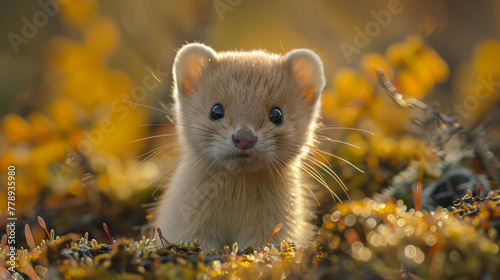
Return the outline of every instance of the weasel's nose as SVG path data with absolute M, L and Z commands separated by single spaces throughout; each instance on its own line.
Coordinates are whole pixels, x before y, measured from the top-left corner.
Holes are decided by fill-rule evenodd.
M 256 137 L 252 133 L 243 131 L 240 131 L 232 135 L 234 146 L 242 150 L 251 149 L 256 141 Z

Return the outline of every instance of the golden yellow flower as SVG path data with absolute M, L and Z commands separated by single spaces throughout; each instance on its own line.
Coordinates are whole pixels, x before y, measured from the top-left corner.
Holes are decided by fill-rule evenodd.
M 360 65 L 361 68 L 368 77 L 373 81 L 377 81 L 377 74 L 376 76 L 377 67 L 381 66 L 389 80 L 393 78 L 393 72 L 389 61 L 381 54 L 372 52 L 372 53 L 365 54 L 361 60 Z
M 93 143 L 98 151 L 110 153 L 118 156 L 123 154 L 127 151 L 139 151 L 144 145 L 145 141 L 140 141 L 132 143 L 130 142 L 146 136 L 146 128 L 138 126 L 147 122 L 140 108 L 131 108 L 128 114 L 112 113 L 109 117 L 105 117 L 99 120 L 96 120 L 95 125 L 87 132 L 94 139 Z
M 66 149 L 66 142 L 60 139 L 56 139 L 49 142 L 45 143 L 41 145 L 38 145 L 32 148 L 31 153 L 30 163 L 41 167 L 45 166 L 46 167 L 55 162 L 64 159 L 67 152 Z
M 418 99 L 424 95 L 428 89 L 428 85 L 423 82 L 413 71 L 409 70 L 402 70 L 398 76 L 398 80 L 402 90 L 400 93 L 407 97 L 412 97 Z
M 83 196 L 87 193 L 86 192 L 82 184 L 81 180 L 75 179 L 68 183 L 68 184 L 67 188 L 69 193 L 73 194 L 73 195 L 82 197 Z
M 330 90 L 325 90 L 322 95 L 322 111 L 325 116 L 331 119 L 335 119 L 337 115 L 336 110 L 337 112 L 338 106 L 338 102 L 335 97 L 333 92 Z
M 349 143 L 358 147 L 350 146 L 346 146 L 347 154 L 348 157 L 353 159 L 357 162 L 363 162 L 363 158 L 365 154 L 369 151 L 369 147 L 367 142 L 362 136 L 360 133 L 354 132 L 355 133 L 350 133 L 346 138 L 345 142 Z
M 344 106 L 337 109 L 337 115 L 335 119 L 339 122 L 340 125 L 347 126 L 352 126 L 356 124 L 356 122 L 361 116 L 363 112 L 363 108 L 360 106 Z
M 132 93 L 132 89 L 134 85 L 133 81 L 128 75 L 123 72 L 119 70 L 107 70 L 103 75 L 103 79 L 101 84 L 96 88 L 96 95 L 100 97 L 99 104 L 107 104 L 111 105 L 115 101 L 119 100 L 123 94 L 128 95 Z
M 431 49 L 427 48 L 427 49 L 419 54 L 419 59 L 422 63 L 426 65 L 426 68 L 433 77 L 434 81 L 438 83 L 444 82 L 449 76 L 449 68 L 446 62 L 440 57 L 438 53 Z
M 389 46 L 386 51 L 386 56 L 392 64 L 393 64 L 397 66 L 403 66 L 407 64 L 411 57 L 410 51 L 408 47 L 405 43 L 399 42 L 401 43 L 396 43 Z
M 486 40 L 478 45 L 475 50 L 474 56 L 475 66 L 478 75 L 486 76 L 492 75 L 496 78 L 500 77 L 500 41 L 496 40 Z
M 379 129 L 384 133 L 389 134 L 396 133 L 401 131 L 405 131 L 410 124 L 410 120 L 414 113 L 410 110 L 407 110 L 399 108 L 386 97 L 385 96 L 382 96 L 372 99 L 368 108 L 371 119 L 375 121 L 379 125 Z
M 68 97 L 90 113 L 99 104 L 100 104 L 103 98 L 102 93 L 99 89 L 104 87 L 106 82 L 103 74 L 105 69 L 96 69 L 84 68 L 67 76 L 66 82 L 63 88 L 63 94 Z
M 31 131 L 36 141 L 40 143 L 48 141 L 56 137 L 56 130 L 54 122 L 52 121 L 43 114 L 38 112 L 32 112 L 27 118 L 30 125 Z
M 88 24 L 83 27 L 82 32 L 83 39 L 86 46 L 92 50 L 100 54 L 107 54 L 113 50 L 116 46 L 119 40 L 119 30 L 114 21 L 107 17 L 101 16 L 91 19 Z
M 397 146 L 397 142 L 392 138 L 385 135 L 381 133 L 377 133 L 376 135 L 369 138 L 370 144 L 370 152 L 371 152 L 377 155 L 378 157 L 383 159 L 388 158 L 396 151 Z
M 102 57 L 97 53 L 90 50 L 80 43 L 70 39 L 62 37 L 56 37 L 47 42 L 45 50 L 49 63 L 56 68 L 61 71 L 66 75 L 74 75 L 79 73 L 82 69 L 86 70 L 90 69 L 103 71 L 105 67 Z
M 61 4 L 61 17 L 63 21 L 70 26 L 74 27 L 79 28 L 86 24 L 93 16 L 99 12 L 99 8 L 98 3 L 94 0 L 70 0 L 66 2 L 68 3 Z
M 372 93 L 372 88 L 371 84 L 364 74 L 358 71 L 354 70 L 350 68 L 342 68 L 335 74 L 334 79 L 334 86 L 337 97 L 340 104 L 343 104 L 353 100 L 367 100 L 371 97 Z
M 9 141 L 15 143 L 22 142 L 26 142 L 30 140 L 32 136 L 31 132 L 31 128 L 29 124 L 23 118 L 16 114 L 8 114 L 3 118 L 1 126 L 2 128 L 2 132 Z
M 3 153 L 0 157 L 0 166 L 1 170 L 7 170 L 8 166 L 13 165 L 17 166 L 18 164 L 15 154 L 13 150 L 7 150 L 7 151 Z
M 416 139 L 413 136 L 406 134 L 399 138 L 397 145 L 396 153 L 400 156 L 406 159 L 409 159 L 416 160 L 422 157 L 424 151 L 423 149 L 421 150 L 422 147 L 421 142 Z
M 411 55 L 417 55 L 426 48 L 426 46 L 422 38 L 418 36 L 410 36 L 406 38 L 405 44 L 406 44 Z
M 421 98 L 431 90 L 434 86 L 435 81 L 433 76 L 429 68 L 420 59 L 416 59 L 410 64 L 408 69 L 410 72 L 418 82 L 420 86 L 420 90 L 419 95 L 415 96 L 410 97 Z
M 26 180 L 25 181 L 25 176 L 16 176 L 16 211 L 21 212 L 25 209 L 36 203 L 39 198 L 39 192 L 40 186 Z M 19 170 L 18 168 L 17 172 L 26 174 L 26 170 Z
M 77 119 L 76 109 L 74 103 L 66 98 L 59 98 L 51 104 L 50 110 L 50 114 L 52 118 L 56 124 L 58 128 L 64 131 L 68 130 L 76 125 Z

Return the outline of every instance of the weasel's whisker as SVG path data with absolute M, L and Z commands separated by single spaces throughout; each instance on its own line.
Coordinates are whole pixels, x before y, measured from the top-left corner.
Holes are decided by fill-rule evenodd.
M 137 157 L 139 158 L 147 154 L 149 154 L 149 155 L 141 160 L 135 167 L 136 168 L 140 165 L 147 160 L 151 158 L 151 159 L 153 158 L 160 153 L 172 147 L 178 146 L 178 144 L 177 143 L 173 143 L 176 145 L 164 145 L 154 149 L 153 150 L 143 154 L 143 155 Z
M 312 148 L 316 151 L 326 154 L 342 161 L 348 164 L 352 167 L 356 169 L 358 171 L 362 173 L 364 173 L 364 171 L 359 168 L 352 163 L 345 159 L 341 157 L 337 156 L 333 154 L 317 148 Z
M 133 101 L 129 101 L 131 104 L 139 106 L 150 109 L 166 114 L 170 113 L 168 112 L 163 110 L 149 105 L 138 103 L 137 103 Z
M 339 143 L 348 145 L 358 149 L 362 149 L 359 146 L 355 145 L 354 144 L 339 140 L 335 139 L 332 139 L 326 136 L 321 136 L 321 139 L 319 137 L 318 140 L 324 140 L 334 143 Z M 323 134 L 325 133 L 317 132 L 315 133 L 319 134 Z
M 171 124 L 159 123 L 154 123 L 150 124 L 142 124 L 137 127 L 142 127 L 157 126 L 170 126 L 175 125 L 177 124 L 169 123 Z
M 165 137 L 178 136 L 183 134 L 177 133 L 173 133 L 171 134 L 167 134 L 155 135 L 147 137 L 142 138 L 135 140 L 130 141 L 130 143 L 132 143 L 146 140 L 156 138 Z
M 322 176 L 312 167 L 306 163 L 304 162 L 302 162 L 300 166 L 301 169 L 310 175 L 325 187 L 329 190 L 332 196 L 332 198 L 336 199 L 339 201 L 341 201 L 340 197 L 330 188 Z M 306 165 L 306 166 L 301 165 L 303 164 Z
M 310 159 L 306 159 L 308 160 L 312 163 L 319 167 L 321 169 L 325 171 L 329 175 L 339 184 L 346 194 L 349 200 L 350 198 L 350 196 L 349 196 L 347 187 L 336 173 L 323 163 L 313 158 L 315 160 L 313 161 Z
M 158 184 L 154 191 L 151 195 L 152 198 L 158 190 L 164 183 L 169 177 L 168 175 L 170 174 L 165 174 L 165 178 L 162 180 L 160 184 Z M 171 168 L 166 172 L 169 173 L 175 168 L 173 167 Z
M 323 127 L 318 127 L 317 130 L 349 130 L 362 132 L 367 133 L 374 136 L 375 135 L 373 132 L 363 129 L 347 127 L 331 126 L 321 126 Z
M 165 147 L 165 146 L 169 146 L 169 147 L 178 145 L 182 145 L 179 143 L 173 142 L 175 143 L 172 143 L 160 146 L 149 151 L 142 154 L 136 157 L 139 158 L 140 158 L 159 150 Z

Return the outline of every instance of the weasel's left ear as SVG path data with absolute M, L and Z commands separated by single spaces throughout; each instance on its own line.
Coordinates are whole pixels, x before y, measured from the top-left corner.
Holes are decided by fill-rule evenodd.
M 175 59 L 173 72 L 178 94 L 188 95 L 194 93 L 198 86 L 199 80 L 203 74 L 207 66 L 216 55 L 215 51 L 205 45 L 196 43 L 192 43 L 184 46 L 179 50 Z
M 316 53 L 308 49 L 296 49 L 286 54 L 285 59 L 285 63 L 291 67 L 294 79 L 300 87 L 301 95 L 302 98 L 309 103 L 315 103 L 325 85 L 325 79 L 322 61 Z

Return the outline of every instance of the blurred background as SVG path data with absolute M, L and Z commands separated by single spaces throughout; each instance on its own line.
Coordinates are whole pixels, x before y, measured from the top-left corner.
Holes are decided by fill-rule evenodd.
M 343 161 L 324 153 L 316 159 L 329 164 L 347 185 L 351 200 L 381 192 L 392 183 L 392 178 L 413 164 L 422 162 L 430 132 L 411 123 L 416 112 L 399 108 L 386 96 L 378 85 L 373 69 L 380 65 L 402 94 L 437 106 L 441 112 L 460 121 L 466 129 L 489 120 L 489 126 L 482 141 L 498 155 L 498 101 L 500 90 L 500 1 L 301 1 L 229 0 L 199 1 L 148 0 L 144 1 L 52 0 L 28 1 L 4 0 L 0 12 L 0 127 L 0 175 L 3 183 L 8 166 L 16 167 L 16 207 L 18 219 L 31 225 L 36 241 L 44 237 L 43 229 L 34 225 L 39 215 L 58 235 L 70 232 L 88 232 L 96 239 L 105 238 L 101 223 L 106 223 L 112 236 L 136 237 L 149 217 L 146 207 L 157 200 L 177 159 L 178 151 L 170 149 L 155 155 L 156 149 L 174 139 L 154 138 L 133 142 L 141 138 L 168 133 L 174 129 L 169 124 L 160 104 L 171 104 L 171 66 L 177 49 L 187 42 L 203 42 L 218 51 L 264 49 L 270 52 L 284 53 L 296 48 L 311 48 L 323 58 L 327 83 L 323 98 L 323 122 L 328 125 L 369 130 L 376 135 L 348 129 L 326 129 L 318 134 L 322 149 L 351 162 L 366 173 L 361 173 Z M 318 188 L 316 194 L 323 212 L 330 210 L 335 201 L 325 189 Z M 5 222 L 7 194 L 4 187 L 0 192 L 1 217 Z M 348 198 L 335 181 L 323 174 L 328 183 L 343 200 Z M 427 158 L 429 164 L 441 162 L 430 149 Z M 450 153 L 461 149 L 451 141 Z

